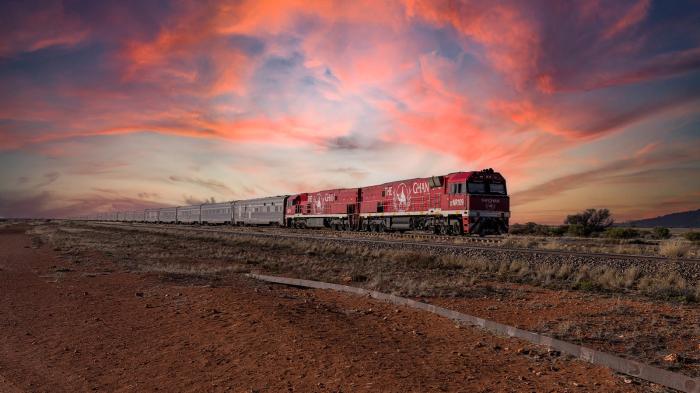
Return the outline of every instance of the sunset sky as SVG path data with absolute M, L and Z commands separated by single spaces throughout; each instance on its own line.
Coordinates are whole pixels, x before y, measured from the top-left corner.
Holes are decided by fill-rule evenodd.
M 590 207 L 609 207 L 620 221 L 700 208 L 700 4 L 696 1 L 337 1 L 2 1 L 0 12 L 0 216 L 51 217 L 169 205 L 179 205 L 374 184 L 406 178 L 493 167 L 508 179 L 514 221 L 561 222 L 567 213 Z

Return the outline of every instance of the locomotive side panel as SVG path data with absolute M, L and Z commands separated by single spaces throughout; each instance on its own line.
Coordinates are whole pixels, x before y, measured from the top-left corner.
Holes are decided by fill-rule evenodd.
M 347 215 L 348 209 L 348 205 L 353 205 L 357 204 L 358 188 L 352 189 L 340 189 L 320 191 L 315 193 L 309 194 L 307 202 L 308 208 L 304 214 L 314 216 L 337 217 L 343 217 Z
M 348 229 L 357 222 L 359 187 L 358 188 L 342 189 L 324 190 L 313 193 L 307 193 L 290 196 L 287 200 L 286 208 L 287 218 L 286 226 L 319 228 L 326 227 L 333 227 L 337 229 Z
M 412 179 L 387 183 L 381 185 L 366 187 L 362 189 L 362 201 L 360 205 L 360 213 L 365 216 L 392 216 L 426 214 L 438 208 L 441 198 L 441 193 L 440 189 L 431 188 L 427 178 Z

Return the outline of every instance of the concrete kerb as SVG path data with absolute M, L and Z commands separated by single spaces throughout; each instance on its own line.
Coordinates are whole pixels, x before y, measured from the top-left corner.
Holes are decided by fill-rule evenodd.
M 504 336 L 519 338 L 534 344 L 544 346 L 575 357 L 590 363 L 607 367 L 613 370 L 687 393 L 700 393 L 700 380 L 682 374 L 676 373 L 606 353 L 507 325 L 410 299 L 360 288 L 330 283 L 283 277 L 254 274 L 247 274 L 251 278 L 268 282 L 301 287 L 332 290 L 370 297 L 390 303 L 427 311 L 460 322 L 479 327 L 492 333 Z

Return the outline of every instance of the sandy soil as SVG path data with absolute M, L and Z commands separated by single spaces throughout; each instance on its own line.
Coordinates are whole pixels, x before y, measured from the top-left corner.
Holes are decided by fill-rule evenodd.
M 62 392 L 87 391 L 468 391 L 640 391 L 642 386 L 626 383 L 608 370 L 552 354 L 515 340 L 495 337 L 473 328 L 463 327 L 433 315 L 342 294 L 266 285 L 234 275 L 212 286 L 189 276 L 130 272 L 97 255 L 77 264 L 61 259 L 49 247 L 33 244 L 21 227 L 0 229 L 0 391 Z

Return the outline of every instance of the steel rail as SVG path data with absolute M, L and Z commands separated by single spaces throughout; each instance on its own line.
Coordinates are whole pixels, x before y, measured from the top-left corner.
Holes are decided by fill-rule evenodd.
M 143 224 L 112 222 L 100 223 L 109 226 L 121 226 L 137 228 L 168 229 L 183 231 L 205 232 L 243 236 L 248 236 L 314 240 L 323 241 L 354 242 L 360 242 L 372 244 L 395 245 L 399 244 L 404 245 L 456 249 L 466 249 L 501 252 L 540 254 L 559 256 L 572 256 L 617 259 L 639 259 L 661 261 L 670 260 L 686 262 L 700 263 L 700 259 L 692 258 L 684 258 L 674 259 L 662 256 L 612 253 L 589 253 L 577 251 L 551 250 L 510 247 L 498 247 L 461 244 L 453 244 L 395 240 L 370 239 L 359 237 L 343 237 L 321 236 L 312 234 L 284 233 L 275 233 L 231 231 L 209 228 L 201 228 L 190 226 L 184 227 L 180 226 Z

